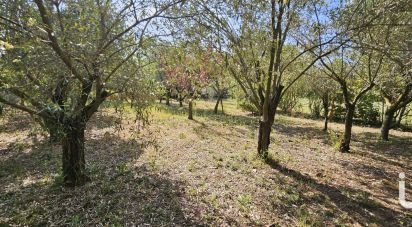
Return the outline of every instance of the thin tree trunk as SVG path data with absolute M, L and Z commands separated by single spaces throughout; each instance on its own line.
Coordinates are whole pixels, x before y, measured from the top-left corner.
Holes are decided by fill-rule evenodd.
M 218 108 L 221 97 L 220 98 L 220 94 L 217 99 L 217 101 L 214 108 L 214 114 L 217 114 L 218 112 Z
M 221 98 L 220 101 L 222 114 L 224 114 L 223 100 L 223 98 Z
M 183 99 L 181 93 L 178 97 L 179 101 L 179 106 L 182 107 L 183 107 Z
M 189 120 L 193 120 L 193 101 L 190 97 L 188 104 L 188 108 L 189 106 L 188 111 L 188 118 Z
M 401 127 L 401 123 L 406 111 L 407 107 L 408 106 L 405 106 L 401 108 L 398 118 L 395 124 L 395 127 L 399 128 Z
M 170 104 L 170 91 L 168 90 L 166 94 L 166 105 L 169 106 Z
M 323 97 L 322 102 L 323 100 L 324 116 L 324 126 L 323 131 L 327 131 L 328 130 L 329 110 L 329 95 L 327 94 L 326 93 Z
M 385 112 L 384 114 L 382 123 L 381 128 L 381 139 L 385 141 L 389 141 L 389 131 L 391 128 L 392 123 L 395 112 L 395 108 L 393 106 L 389 106 Z
M 85 138 L 84 129 L 85 131 L 85 125 L 77 121 L 65 127 L 65 134 L 63 137 L 62 142 L 63 156 L 62 158 L 64 183 L 69 186 L 78 186 L 82 185 L 88 181 L 89 177 L 86 175 L 85 164 L 84 146 Z
M 381 120 L 383 124 L 384 119 L 385 107 L 385 100 L 382 100 L 381 116 Z
M 350 151 L 350 146 L 352 130 L 353 122 L 353 118 L 355 109 L 354 105 L 348 104 L 346 106 L 345 125 L 344 133 L 343 138 L 341 142 L 340 149 L 341 152 L 346 153 Z

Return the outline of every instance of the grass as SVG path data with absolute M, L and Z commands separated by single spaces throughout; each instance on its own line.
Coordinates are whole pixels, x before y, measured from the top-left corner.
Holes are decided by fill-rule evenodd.
M 0 225 L 34 226 L 38 225 L 101 226 L 145 225 L 162 226 L 362 226 L 368 225 L 387 226 L 407 226 L 412 220 L 412 212 L 401 208 L 397 202 L 397 173 L 401 171 L 407 172 L 411 159 L 412 133 L 392 131 L 393 140 L 388 143 L 376 142 L 379 130 L 354 126 L 352 153 L 344 155 L 334 150 L 343 126 L 332 122 L 330 133 L 321 132 L 323 122 L 278 115 L 273 130 L 268 162 L 256 156 L 256 130 L 258 119 L 238 109 L 234 100 L 225 101 L 225 114 L 212 112 L 213 102 L 198 100 L 195 105 L 194 121 L 187 120 L 186 107 L 180 108 L 174 101 L 170 107 L 160 104 L 153 108 L 151 124 L 137 134 L 132 113 L 125 112 L 120 127 L 113 123 L 117 117 L 112 109 L 106 108 L 92 119 L 87 130 L 86 159 L 92 181 L 83 187 L 72 189 L 61 187 L 60 162 L 60 146 L 48 144 L 41 135 L 33 134 L 29 123 L 20 126 L 15 116 L 8 116 L 0 126 Z

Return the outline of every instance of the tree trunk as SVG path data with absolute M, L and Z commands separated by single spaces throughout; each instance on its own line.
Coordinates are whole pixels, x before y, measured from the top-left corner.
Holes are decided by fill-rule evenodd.
M 214 108 L 214 114 L 217 114 L 218 112 L 218 107 L 221 99 L 220 96 L 218 96 L 217 101 Z
M 259 125 L 258 142 L 258 148 L 257 148 L 259 156 L 264 159 L 267 159 L 268 155 L 268 151 L 270 143 L 270 137 L 272 126 L 274 122 L 275 115 L 279 104 L 283 88 L 283 86 L 279 86 L 274 95 L 270 101 L 269 105 L 266 108 L 268 108 L 266 111 L 262 109 L 263 115 L 263 120 L 261 120 Z M 264 105 L 263 107 L 264 109 L 266 107 Z M 267 116 L 264 116 L 266 112 Z
M 84 136 L 85 125 L 77 121 L 72 124 L 66 125 L 64 134 L 65 133 L 62 140 L 63 156 L 62 158 L 64 183 L 69 186 L 79 186 L 85 184 L 89 179 L 87 175 L 86 176 L 84 150 L 85 134 Z
M 407 106 L 405 106 L 401 108 L 398 118 L 396 121 L 395 126 L 396 128 L 400 128 L 401 127 L 401 123 L 404 116 L 405 116 L 405 111 L 406 113 Z
M 188 106 L 188 118 L 189 120 L 193 120 L 193 100 L 191 99 L 189 99 Z
M 393 119 L 395 113 L 395 109 L 393 106 L 389 106 L 385 112 L 384 113 L 381 129 L 381 139 L 385 141 L 389 141 L 389 131 L 391 127 Z
M 167 91 L 166 96 L 166 105 L 169 106 L 170 104 L 170 91 Z
M 221 109 L 223 115 L 224 113 L 223 100 L 223 98 L 221 98 L 220 101 L 221 105 Z
M 328 129 L 329 112 L 329 98 L 328 94 L 325 94 L 323 97 L 322 101 L 324 110 L 324 126 L 323 131 L 327 131 Z
M 180 95 L 178 96 L 179 102 L 179 106 L 182 107 L 183 107 L 183 100 L 182 95 Z
M 350 151 L 351 133 L 352 133 L 353 119 L 354 115 L 355 107 L 354 105 L 346 105 L 345 125 L 343 138 L 341 142 L 340 148 L 340 152 L 346 153 Z
M 258 140 L 258 155 L 263 158 L 266 159 L 267 159 L 269 146 L 270 144 L 270 135 L 273 122 L 267 121 L 268 122 L 260 121 L 259 127 Z

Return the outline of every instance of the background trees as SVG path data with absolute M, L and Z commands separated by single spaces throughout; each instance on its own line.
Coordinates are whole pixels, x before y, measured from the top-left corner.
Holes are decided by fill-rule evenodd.
M 193 118 L 193 99 L 196 98 L 209 83 L 209 75 L 211 68 L 209 54 L 198 49 L 192 49 L 187 46 L 185 47 L 172 47 L 167 49 L 163 56 L 161 65 L 164 67 L 165 77 L 165 82 L 168 88 L 171 93 L 176 93 L 180 106 L 182 106 L 183 99 L 187 99 L 189 105 L 188 118 L 192 120 Z
M 405 10 L 412 6 L 410 1 L 394 1 L 380 0 L 378 1 L 360 1 L 359 5 L 360 13 L 354 14 L 348 14 L 341 21 L 352 21 L 354 25 L 360 28 L 361 32 L 351 33 L 353 43 L 352 46 L 366 50 L 371 50 L 384 56 L 384 62 L 386 66 L 383 70 L 379 84 L 379 89 L 386 104 L 386 107 L 381 128 L 381 138 L 388 141 L 389 130 L 392 124 L 394 113 L 404 107 L 412 101 L 411 82 L 411 47 L 410 42 L 407 37 L 411 35 L 411 31 L 409 22 L 412 14 L 409 10 Z M 355 8 L 349 5 L 346 12 L 352 12 Z M 367 23 L 361 22 L 365 20 L 370 21 Z
M 330 107 L 334 108 L 336 100 L 339 95 L 338 90 L 338 84 L 333 80 L 318 67 L 311 68 L 309 79 L 306 80 L 308 87 L 307 96 L 309 100 L 309 106 L 313 117 L 319 117 L 322 108 L 323 108 L 324 118 L 324 126 L 323 130 L 326 131 L 328 130 L 328 123 L 330 118 L 333 118 L 334 110 L 330 111 Z
M 361 98 L 375 86 L 376 80 L 382 65 L 382 56 L 375 57 L 374 53 L 370 53 L 366 56 L 362 53 L 358 53 L 348 50 L 342 49 L 341 58 L 332 61 L 328 63 L 321 59 L 322 64 L 326 69 L 326 74 L 340 85 L 346 110 L 345 119 L 345 128 L 340 148 L 340 152 L 349 152 L 352 128 L 356 106 Z

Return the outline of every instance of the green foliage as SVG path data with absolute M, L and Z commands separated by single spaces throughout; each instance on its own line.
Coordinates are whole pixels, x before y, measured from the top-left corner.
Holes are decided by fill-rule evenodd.
M 239 195 L 237 200 L 241 206 L 242 208 L 242 209 L 246 211 L 246 210 L 250 209 L 251 204 L 252 206 L 252 200 L 253 202 L 252 196 L 249 194 L 241 194 L 243 195 Z
M 310 96 L 309 99 L 309 107 L 311 114 L 312 117 L 316 118 L 320 118 L 321 116 L 322 104 L 322 100 L 317 97 Z
M 233 94 L 236 99 L 237 105 L 241 109 L 245 111 L 246 111 L 257 114 L 258 113 L 260 113 L 259 109 L 251 102 L 250 98 L 248 98 L 248 94 L 247 96 L 243 91 L 239 89 L 235 89 L 234 91 L 233 89 Z
M 248 99 L 242 99 L 238 100 L 238 106 L 243 110 L 253 113 L 259 113 L 259 111 L 255 105 L 251 103 Z
M 357 111 L 355 117 L 359 119 L 360 119 L 363 124 L 375 125 L 379 124 L 379 118 L 380 114 L 379 109 L 375 104 L 379 100 L 377 96 L 371 93 L 369 93 L 358 103 L 357 107 Z
M 279 104 L 279 108 L 284 112 L 290 115 L 294 112 L 298 111 L 302 106 L 300 102 L 300 97 L 297 92 L 289 91 L 285 93 L 280 103 Z
M 341 139 L 339 134 L 331 130 L 328 130 L 327 135 L 327 140 L 328 144 L 334 148 L 335 150 L 339 150 L 340 145 L 341 143 Z

